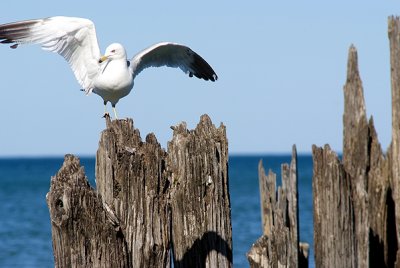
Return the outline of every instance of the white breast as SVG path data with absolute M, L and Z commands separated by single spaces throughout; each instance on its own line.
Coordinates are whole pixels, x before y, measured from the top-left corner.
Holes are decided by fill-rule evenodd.
M 95 80 L 95 87 L 93 92 L 101 96 L 105 101 L 109 101 L 113 104 L 117 103 L 119 99 L 129 94 L 133 86 L 133 77 L 127 65 L 126 60 L 112 60 L 103 64 L 101 71 Z

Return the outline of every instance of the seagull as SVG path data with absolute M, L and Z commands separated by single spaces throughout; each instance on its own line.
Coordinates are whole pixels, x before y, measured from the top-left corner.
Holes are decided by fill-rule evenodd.
M 145 49 L 128 60 L 125 48 L 120 43 L 113 43 L 106 48 L 105 54 L 101 55 L 94 24 L 91 20 L 83 18 L 56 16 L 47 18 L 19 21 L 0 25 L 0 43 L 9 45 L 14 49 L 23 44 L 39 44 L 45 50 L 55 52 L 63 56 L 70 66 L 78 82 L 87 95 L 93 92 L 101 97 L 104 102 L 105 115 L 107 115 L 107 102 L 111 103 L 116 118 L 118 118 L 115 107 L 119 100 L 128 95 L 133 87 L 135 78 L 140 72 L 149 67 L 159 67 L 163 66 L 179 68 L 191 77 L 195 76 L 200 79 L 215 81 L 219 78 L 210 65 L 199 55 L 187 46 L 170 42 L 160 42 Z

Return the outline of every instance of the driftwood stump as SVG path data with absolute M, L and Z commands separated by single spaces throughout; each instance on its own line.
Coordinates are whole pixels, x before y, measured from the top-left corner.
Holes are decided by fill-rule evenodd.
M 261 160 L 259 166 L 259 175 L 261 206 L 261 213 L 263 230 L 263 234 L 253 245 L 247 255 L 251 268 L 262 267 L 308 267 L 308 244 L 299 242 L 298 191 L 297 154 L 295 145 L 293 147 L 291 164 L 282 164 L 282 187 L 276 188 L 276 174 L 270 170 L 268 175 L 266 175 Z
M 400 267 L 400 253 L 399 249 L 400 235 L 400 124 L 400 22 L 399 18 L 389 17 L 389 35 L 391 54 L 392 102 L 392 142 L 385 156 L 382 151 L 374 126 L 373 119 L 367 120 L 362 84 L 358 68 L 357 52 L 354 46 L 350 46 L 348 61 L 347 79 L 344 88 L 344 99 L 345 105 L 343 119 L 344 128 L 342 162 L 327 144 L 324 149 L 313 146 L 314 173 L 313 178 L 314 212 L 314 240 L 316 267 Z
M 228 182 L 228 150 L 225 127 L 216 128 L 205 114 L 194 131 L 188 131 L 184 123 L 174 127 L 174 136 L 168 147 L 168 154 L 163 150 L 153 134 L 147 135 L 145 143 L 141 140 L 139 130 L 135 129 L 132 120 L 114 120 L 106 119 L 107 129 L 102 132 L 96 158 L 96 183 L 97 191 L 90 187 L 76 157 L 67 154 L 62 168 L 51 181 L 51 187 L 47 197 L 51 218 L 54 254 L 56 267 L 170 267 L 171 257 L 175 267 L 232 267 L 232 236 Z
M 170 262 L 169 246 L 170 248 L 168 205 L 168 191 L 169 182 L 165 174 L 165 153 L 153 134 L 147 135 L 146 141 L 142 142 L 139 131 L 133 127 L 133 120 L 115 120 L 111 122 L 107 119 L 107 129 L 102 132 L 96 158 L 96 182 L 98 193 L 107 207 L 113 212 L 121 227 L 125 242 L 129 251 L 132 264 L 136 267 L 166 267 Z
M 222 124 L 218 130 L 213 126 L 209 117 L 203 116 L 197 128 L 192 131 L 188 131 L 184 123 L 174 127 L 173 139 L 168 144 L 167 170 L 172 184 L 171 190 L 172 239 L 173 245 L 174 267 L 232 267 L 232 235 L 228 180 L 228 147 L 225 128 Z
M 49 208 L 52 226 L 52 232 L 53 248 L 56 267 L 110 267 L 110 262 L 115 267 L 130 267 L 130 262 L 129 253 L 118 221 L 115 217 L 102 203 L 95 190 L 90 187 L 86 177 L 85 178 L 83 167 L 81 167 L 77 158 L 71 155 L 66 155 L 63 166 L 51 181 L 50 191 L 47 196 L 47 201 Z

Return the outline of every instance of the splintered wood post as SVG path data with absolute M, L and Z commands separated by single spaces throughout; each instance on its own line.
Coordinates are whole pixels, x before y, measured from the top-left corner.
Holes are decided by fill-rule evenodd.
M 344 87 L 345 105 L 343 120 L 344 129 L 343 134 L 343 157 L 342 163 L 335 153 L 326 145 L 324 149 L 313 146 L 314 173 L 313 178 L 314 212 L 314 235 L 315 259 L 317 267 L 400 267 L 400 259 L 399 245 L 400 237 L 400 192 L 399 187 L 400 167 L 400 18 L 389 17 L 389 34 L 391 58 L 392 102 L 392 142 L 385 157 L 382 151 L 372 119 L 367 121 L 365 104 L 362 85 L 358 69 L 357 54 L 355 47 L 351 46 L 349 52 L 347 79 Z
M 110 267 L 110 263 L 114 267 L 131 267 L 131 261 L 128 253 L 128 249 L 122 235 L 120 226 L 112 212 L 106 210 L 103 205 L 95 190 L 90 187 L 86 177 L 78 159 L 71 155 L 66 155 L 64 163 L 60 170 L 51 180 L 51 185 L 50 190 L 46 197 L 50 213 L 52 232 L 53 248 L 55 263 L 55 267 Z
M 399 17 L 389 17 L 389 32 L 390 54 L 391 72 L 392 104 L 392 144 L 391 142 L 392 174 L 393 196 L 395 207 L 395 221 L 397 228 L 396 236 L 397 240 L 396 251 L 397 249 L 396 260 L 396 264 L 400 266 L 400 250 L 398 250 L 400 247 L 399 242 L 400 244 L 400 21 Z
M 165 175 L 165 162 L 166 154 L 152 133 L 147 135 L 145 143 L 141 139 L 139 130 L 134 128 L 132 119 L 111 121 L 107 118 L 107 129 L 102 132 L 96 159 L 96 180 L 98 191 L 104 202 L 115 214 L 122 227 L 122 232 L 134 267 L 167 267 L 170 262 L 169 253 L 170 241 L 169 230 L 168 195 L 169 180 Z
M 172 236 L 174 267 L 232 267 L 232 232 L 230 212 L 230 203 L 228 183 L 228 147 L 225 126 L 215 127 L 208 116 L 203 115 L 195 130 L 188 131 L 185 123 L 175 126 L 172 140 L 168 144 L 167 170 L 172 183 L 171 200 Z
M 352 45 L 349 50 L 346 83 L 344 87 L 343 143 L 343 155 L 341 163 L 336 154 L 326 145 L 324 149 L 313 146 L 314 173 L 313 178 L 314 212 L 314 238 L 316 267 L 367 267 L 372 263 L 382 263 L 382 259 L 378 257 L 377 252 L 371 253 L 371 249 L 374 244 L 370 242 L 370 237 L 374 232 L 369 221 L 376 222 L 376 215 L 381 212 L 376 210 L 375 205 L 372 201 L 378 202 L 383 197 L 376 192 L 368 192 L 368 182 L 372 190 L 376 190 L 375 186 L 386 180 L 372 175 L 373 171 L 379 171 L 383 162 L 382 153 L 373 125 L 373 120 L 367 121 L 365 104 L 361 79 L 358 68 L 358 60 L 356 48 Z
M 228 181 L 228 150 L 225 127 L 215 128 L 208 116 L 203 115 L 196 129 L 192 131 L 187 130 L 184 122 L 175 128 L 173 138 L 169 145 L 169 155 L 162 149 L 153 134 L 147 135 L 146 140 L 142 141 L 138 130 L 134 128 L 132 119 L 111 121 L 106 117 L 107 128 L 102 132 L 96 158 L 96 191 L 90 187 L 76 157 L 68 156 L 59 172 L 52 180 L 47 199 L 51 218 L 54 254 L 56 267 L 170 267 L 172 249 L 173 255 L 174 267 L 232 267 L 232 235 Z
M 369 258 L 368 236 L 369 230 L 368 200 L 367 187 L 367 178 L 369 169 L 370 151 L 369 127 L 367 117 L 362 84 L 358 68 L 358 58 L 356 48 L 352 45 L 349 50 L 346 83 L 344 87 L 344 104 L 343 127 L 343 158 L 342 160 L 344 168 L 352 179 L 352 192 L 354 211 L 354 228 L 357 241 L 355 245 L 356 261 L 357 267 L 367 267 Z
M 350 178 L 346 174 L 336 154 L 326 145 L 324 149 L 313 146 L 313 160 L 314 164 L 313 185 L 314 215 L 314 235 L 315 267 L 357 267 L 356 260 L 354 225 L 354 207 L 352 202 Z
M 297 156 L 296 147 L 293 145 L 292 156 L 292 160 L 290 165 L 286 164 L 282 164 L 282 186 L 276 190 L 276 175 L 271 170 L 266 176 L 261 160 L 259 166 L 259 174 L 261 205 L 261 212 L 263 227 L 263 235 L 253 245 L 247 255 L 251 267 L 278 267 L 282 266 L 289 267 L 308 267 L 308 244 L 299 242 L 298 200 L 297 163 Z

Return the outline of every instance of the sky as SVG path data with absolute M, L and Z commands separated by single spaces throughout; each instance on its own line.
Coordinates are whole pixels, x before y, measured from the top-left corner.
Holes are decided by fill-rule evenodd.
M 120 118 L 133 118 L 135 127 L 139 129 L 143 140 L 148 133 L 154 132 L 164 149 L 172 136 L 171 126 L 186 121 L 189 129 L 194 129 L 202 114 L 208 114 L 217 127 L 221 122 L 226 126 L 230 154 L 283 154 L 291 151 L 292 144 L 296 144 L 299 153 L 311 153 L 313 143 L 321 147 L 327 143 L 337 152 L 342 152 L 343 86 L 345 82 L 348 49 L 352 43 L 358 49 L 359 66 L 364 88 L 368 116 L 373 115 L 382 149 L 386 150 L 391 140 L 391 106 L 389 48 L 387 25 L 389 15 L 400 15 L 400 3 L 396 1 L 264 1 L 159 1 L 115 1 L 101 2 L 71 0 L 66 4 L 48 0 L 31 1 L 8 1 L 1 6 L 0 23 L 59 15 L 90 18 L 95 24 L 101 52 L 111 43 L 118 42 L 124 45 L 130 58 L 143 49 L 157 42 L 172 41 L 187 45 L 208 61 L 220 78 L 215 83 L 188 77 L 177 68 L 148 68 L 137 76 L 132 93 L 118 102 L 117 109 Z M 102 99 L 94 94 L 85 96 L 67 63 L 61 56 L 44 51 L 37 45 L 21 46 L 14 51 L 5 45 L 0 47 L 0 102 L 0 156 L 60 156 L 70 152 L 81 156 L 95 155 L 101 131 L 105 128 Z

